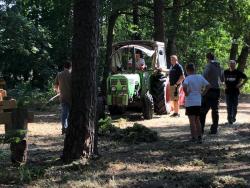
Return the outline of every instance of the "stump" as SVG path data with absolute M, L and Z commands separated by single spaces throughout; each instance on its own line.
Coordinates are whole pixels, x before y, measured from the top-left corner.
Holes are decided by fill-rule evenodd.
M 11 155 L 11 159 L 12 163 L 17 164 L 26 163 L 27 157 L 27 151 L 28 147 L 27 138 L 27 129 L 28 119 L 29 117 L 27 109 L 26 109 L 16 108 L 18 109 L 13 109 L 13 111 L 11 113 L 11 122 L 7 125 L 6 126 L 6 133 L 9 132 L 12 137 L 14 137 L 18 138 L 17 142 L 12 140 L 10 144 Z

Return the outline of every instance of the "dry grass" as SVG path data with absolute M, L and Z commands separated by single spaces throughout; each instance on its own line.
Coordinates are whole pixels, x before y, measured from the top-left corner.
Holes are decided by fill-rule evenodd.
M 119 127 L 124 128 L 128 126 L 132 126 L 135 122 L 139 123 L 158 131 L 160 137 L 159 141 L 152 143 L 143 143 L 135 145 L 114 142 L 109 140 L 101 139 L 99 145 L 99 149 L 102 157 L 95 161 L 87 161 L 83 159 L 74 162 L 68 165 L 64 165 L 58 160 L 63 147 L 63 142 L 64 136 L 61 135 L 61 129 L 58 116 L 57 111 L 50 112 L 36 113 L 36 121 L 29 124 L 29 160 L 27 165 L 21 168 L 13 167 L 9 160 L 9 151 L 7 145 L 0 145 L 0 187 L 78 187 L 171 187 L 236 187 L 248 187 L 250 180 L 250 165 L 249 161 L 250 153 L 249 117 L 250 111 L 250 104 L 246 103 L 241 103 L 239 111 L 237 125 L 230 126 L 224 125 L 226 121 L 226 114 L 224 103 L 220 111 L 220 128 L 217 136 L 211 136 L 207 134 L 209 127 L 206 127 L 204 142 L 202 145 L 187 142 L 189 139 L 189 125 L 183 109 L 181 111 L 181 118 L 171 118 L 167 115 L 160 116 L 156 116 L 151 120 L 143 120 L 140 114 L 125 115 L 121 120 L 119 116 L 114 122 Z M 210 114 L 208 115 L 208 126 L 211 122 Z M 2 124 L 0 127 L 0 133 L 4 133 Z

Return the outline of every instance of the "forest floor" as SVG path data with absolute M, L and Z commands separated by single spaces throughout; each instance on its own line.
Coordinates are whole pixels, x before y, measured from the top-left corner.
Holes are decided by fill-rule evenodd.
M 66 165 L 62 164 L 59 159 L 60 154 L 62 153 L 64 136 L 61 133 L 61 128 L 59 120 L 58 108 L 56 107 L 44 112 L 35 112 L 35 121 L 28 126 L 29 134 L 29 140 L 28 161 L 26 166 L 18 167 L 12 166 L 9 157 L 10 153 L 8 145 L 0 145 L 0 187 L 115 187 L 147 187 L 145 188 L 164 187 L 168 188 L 177 187 L 181 188 L 192 187 L 216 187 L 220 188 L 225 187 L 250 187 L 250 98 L 246 96 L 241 98 L 238 110 L 237 121 L 234 125 L 226 125 L 226 112 L 225 103 L 221 102 L 220 115 L 220 124 L 217 136 L 208 134 L 211 121 L 210 111 L 207 117 L 207 124 L 204 136 L 204 140 L 203 144 L 189 143 L 190 135 L 188 120 L 184 114 L 185 110 L 181 109 L 179 118 L 171 118 L 167 115 L 159 116 L 155 115 L 152 120 L 143 120 L 140 114 L 136 113 L 127 113 L 121 118 L 114 118 L 113 123 L 117 126 L 124 128 L 128 126 L 132 126 L 135 122 L 142 124 L 158 132 L 160 137 L 159 141 L 151 143 L 129 144 L 111 141 L 106 139 L 100 138 L 99 146 L 100 158 L 96 160 L 86 162 L 85 158 Z M 4 126 L 0 124 L 0 134 L 4 133 Z

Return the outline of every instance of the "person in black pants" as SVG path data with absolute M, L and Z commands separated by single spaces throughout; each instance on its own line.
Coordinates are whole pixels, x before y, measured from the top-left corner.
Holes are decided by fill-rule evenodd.
M 202 97 L 202 101 L 200 119 L 202 129 L 202 133 L 204 133 L 205 122 L 206 120 L 206 115 L 210 108 L 212 109 L 212 122 L 213 122 L 210 128 L 210 134 L 216 134 L 217 132 L 219 117 L 218 109 L 219 109 L 220 90 L 220 86 L 219 83 L 224 81 L 223 72 L 219 64 L 215 59 L 214 55 L 211 53 L 207 53 L 206 56 L 207 60 L 207 64 L 204 70 L 203 75 L 206 80 L 210 83 L 211 87 L 206 94 Z
M 233 124 L 236 120 L 237 109 L 238 103 L 238 97 L 240 93 L 240 89 L 247 81 L 247 76 L 243 73 L 240 71 L 236 69 L 236 61 L 234 60 L 230 60 L 229 63 L 229 69 L 228 69 L 224 71 L 225 83 L 226 105 L 227 103 L 227 119 L 229 124 Z

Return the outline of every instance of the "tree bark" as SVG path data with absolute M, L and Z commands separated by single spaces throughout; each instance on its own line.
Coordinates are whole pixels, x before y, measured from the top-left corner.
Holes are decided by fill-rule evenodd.
M 74 0 L 73 34 L 72 49 L 72 107 L 70 111 L 69 125 L 64 142 L 63 154 L 62 158 L 64 162 L 70 162 L 83 156 L 89 157 L 94 154 L 95 146 L 94 142 L 96 122 L 96 111 L 97 99 L 96 95 L 97 91 L 96 88 L 96 69 L 97 63 L 96 63 L 98 44 L 98 0 Z
M 21 165 L 22 164 L 26 163 L 27 159 L 27 153 L 28 147 L 27 134 L 28 114 L 28 113 L 27 109 L 23 109 L 17 108 L 18 109 L 14 109 L 11 113 L 11 122 L 5 125 L 5 129 L 7 134 L 10 133 L 13 137 L 17 137 L 21 140 L 17 142 L 12 141 L 10 144 L 11 156 L 11 160 L 13 164 Z M 24 131 L 23 133 L 20 131 Z
M 239 38 L 233 37 L 233 39 L 230 52 L 230 60 L 236 60 L 238 51 L 238 44 L 237 39 Z
M 165 34 L 164 27 L 165 29 L 164 20 L 164 1 L 162 0 L 154 0 L 154 30 L 154 40 L 156 41 L 165 42 Z
M 181 0 L 173 0 L 173 6 L 171 18 L 172 22 L 170 22 L 174 25 L 172 25 L 172 29 L 170 29 L 168 40 L 167 51 L 167 58 L 168 66 L 170 66 L 170 56 L 175 54 L 176 56 L 177 54 L 176 37 L 179 26 L 179 19 L 181 12 Z
M 139 13 L 138 0 L 134 0 L 133 3 L 133 24 L 137 26 L 138 29 L 139 27 Z M 137 32 L 134 32 L 132 36 L 132 40 L 141 40 L 141 37 L 139 31 L 135 31 Z
M 113 32 L 115 25 L 117 19 L 119 15 L 119 12 L 117 11 L 113 13 L 112 13 L 109 18 L 108 21 L 108 30 L 107 35 L 106 50 L 105 65 L 103 75 L 102 88 L 102 92 L 104 95 L 105 97 L 106 93 L 106 81 L 108 76 L 111 69 L 111 62 L 112 64 L 111 57 L 112 52 L 113 36 Z
M 238 63 L 238 70 L 242 71 L 243 73 L 244 71 L 244 70 L 246 67 L 247 60 L 250 50 L 250 35 L 244 38 L 246 39 L 244 40 L 245 44 L 242 48 L 242 49 L 237 61 Z

